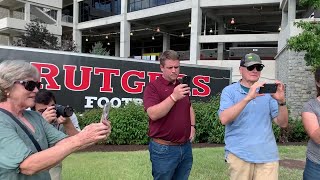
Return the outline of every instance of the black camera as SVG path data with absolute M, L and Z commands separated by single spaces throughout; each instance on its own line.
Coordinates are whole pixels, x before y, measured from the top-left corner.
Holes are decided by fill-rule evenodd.
M 56 104 L 55 106 L 56 112 L 57 117 L 61 116 L 65 117 L 69 117 L 72 116 L 72 115 L 74 112 L 73 108 L 69 106 L 64 106 Z

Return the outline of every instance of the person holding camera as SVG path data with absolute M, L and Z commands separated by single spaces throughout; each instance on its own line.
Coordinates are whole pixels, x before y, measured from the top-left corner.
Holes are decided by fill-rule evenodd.
M 259 179 L 278 180 L 279 159 L 278 150 L 272 127 L 273 122 L 282 128 L 287 127 L 288 123 L 288 112 L 285 99 L 284 86 L 280 81 L 276 81 L 274 90 L 275 94 L 264 90 L 264 94 L 259 94 L 264 87 L 265 83 L 259 82 L 259 78 L 264 67 L 260 58 L 257 54 L 249 53 L 244 56 L 240 62 L 239 70 L 242 78 L 239 82 L 230 85 L 224 88 L 221 95 L 219 111 L 218 112 L 221 123 L 225 126 L 225 159 L 229 166 L 230 180 L 250 180 Z
M 71 107 L 65 106 L 60 105 L 56 104 L 56 100 L 54 94 L 48 90 L 42 89 L 37 92 L 37 93 L 35 97 L 35 106 L 31 109 L 40 113 L 45 120 L 59 130 L 70 136 L 77 134 L 80 130 L 79 124 L 76 116 Z M 61 162 L 49 170 L 50 176 L 51 176 L 51 180 L 61 180 L 62 168 L 62 164 Z
M 72 153 L 90 146 L 102 140 L 104 140 L 111 134 L 111 127 L 110 122 L 103 118 L 101 123 L 93 123 L 87 126 L 80 132 L 70 137 L 55 128 L 46 121 L 39 113 L 25 109 L 35 106 L 35 97 L 41 85 L 39 81 L 40 77 L 38 70 L 28 62 L 17 60 L 5 60 L 0 63 L 0 155 L 0 179 L 31 180 L 39 179 L 51 180 L 50 175 L 48 170 L 58 164 L 66 157 Z
M 177 79 L 180 72 L 180 63 L 178 54 L 175 51 L 169 50 L 163 52 L 160 56 L 160 68 L 162 72 L 162 76 L 148 84 L 144 92 L 143 103 L 144 101 L 144 108 L 149 117 L 149 130 L 148 134 L 151 139 L 149 146 L 150 158 L 152 165 L 152 175 L 155 180 L 167 180 L 176 179 L 187 180 L 189 176 L 192 167 L 193 159 L 191 141 L 193 141 L 195 134 L 195 116 L 193 108 L 189 98 L 190 88 L 187 84 L 181 84 Z

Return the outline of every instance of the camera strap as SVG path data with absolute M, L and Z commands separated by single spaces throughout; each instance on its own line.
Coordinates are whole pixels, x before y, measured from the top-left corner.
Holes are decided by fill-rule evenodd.
M 33 143 L 36 148 L 38 152 L 42 151 L 42 150 L 39 144 L 35 139 L 33 136 L 27 129 L 20 121 L 21 120 L 19 120 L 8 111 L 2 108 L 0 108 L 0 111 L 11 117 L 21 128 L 28 136 Z

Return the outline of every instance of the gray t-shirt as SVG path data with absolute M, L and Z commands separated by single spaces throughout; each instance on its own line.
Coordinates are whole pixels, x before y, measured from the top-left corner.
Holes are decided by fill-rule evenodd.
M 25 175 L 20 173 L 19 167 L 21 163 L 25 159 L 32 154 L 37 152 L 36 148 L 30 139 L 17 123 L 4 113 L 0 112 L 0 179 L 13 180 L 37 180 L 44 179 L 49 180 L 50 178 L 48 171 L 43 171 L 34 175 L 30 176 Z M 43 118 L 39 113 L 33 111 L 29 111 L 25 110 L 23 113 L 35 129 L 35 134 L 27 128 L 37 141 L 41 147 L 42 151 L 53 145 L 62 139 L 66 137 L 66 135 L 60 131 L 56 129 L 45 120 Z
M 308 142 L 306 155 L 308 159 L 317 164 L 320 164 L 320 145 L 316 143 L 310 138 Z M 319 125 L 320 123 L 320 103 L 316 98 L 310 100 L 304 104 L 303 111 L 301 112 L 308 112 L 313 113 L 316 115 Z

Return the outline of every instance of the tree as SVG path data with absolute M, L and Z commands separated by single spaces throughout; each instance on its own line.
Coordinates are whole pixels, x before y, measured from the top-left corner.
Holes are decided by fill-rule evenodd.
M 104 47 L 103 49 L 103 44 L 101 42 L 97 42 L 92 46 L 92 50 L 90 50 L 91 55 L 92 54 L 103 55 L 105 56 L 110 54 L 110 51 L 107 51 Z
M 34 20 L 29 23 L 26 24 L 26 33 L 19 37 L 20 38 L 16 41 L 15 41 L 13 45 L 18 46 L 37 48 L 48 49 L 57 50 L 68 51 L 72 51 L 76 52 L 76 46 L 74 42 L 74 41 L 67 39 L 63 39 L 61 40 L 61 44 L 59 44 L 58 37 L 49 32 L 45 24 L 38 20 Z
M 289 49 L 299 52 L 303 51 L 306 53 L 304 58 L 306 62 L 306 65 L 310 66 L 314 69 L 320 67 L 320 23 L 316 21 L 311 21 L 307 22 L 305 21 L 301 21 L 299 22 L 295 22 L 294 25 L 295 25 L 303 30 L 303 32 L 296 36 L 292 37 L 288 40 L 288 45 Z M 320 0 L 300 0 L 300 4 L 310 6 L 317 9 L 320 8 Z

